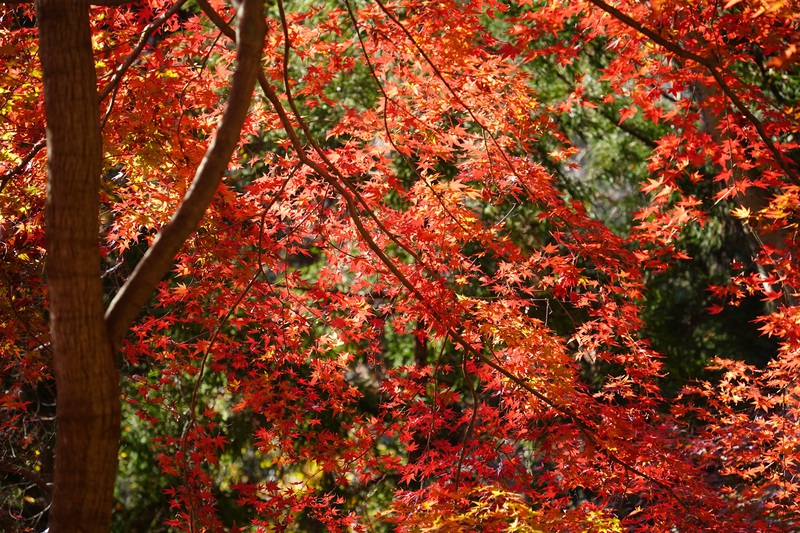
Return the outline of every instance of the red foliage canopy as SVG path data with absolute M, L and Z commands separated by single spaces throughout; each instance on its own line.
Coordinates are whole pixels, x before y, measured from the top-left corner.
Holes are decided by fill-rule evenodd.
M 374 521 L 390 521 L 398 531 L 787 531 L 798 527 L 800 317 L 796 230 L 800 192 L 795 156 L 798 109 L 782 99 L 780 88 L 754 83 L 751 71 L 793 73 L 800 15 L 797 1 L 568 2 L 420 0 L 285 4 L 281 0 L 265 9 L 267 28 L 257 87 L 234 155 L 201 224 L 178 252 L 161 257 L 173 265 L 119 348 L 124 400 L 151 430 L 174 509 L 168 522 L 180 530 L 222 530 L 215 504 L 222 483 L 263 530 L 282 529 L 304 512 L 332 530 L 368 530 Z M 143 0 L 89 9 L 104 147 L 99 230 L 105 293 L 137 289 L 130 272 L 200 179 L 221 114 L 238 96 L 229 83 L 236 67 L 235 10 L 219 0 Z M 2 8 L 2 168 L 0 348 L 0 470 L 46 486 L 48 468 L 36 458 L 52 445 L 37 402 L 52 379 L 45 260 L 45 125 L 34 11 L 11 2 Z M 674 244 L 685 227 L 704 223 L 718 203 L 725 203 L 757 243 L 751 265 L 734 265 L 741 274 L 713 290 L 721 309 L 754 294 L 774 303 L 759 320 L 764 333 L 780 340 L 780 352 L 763 370 L 719 358 L 720 382 L 691 384 L 675 399 L 661 394 L 662 361 L 641 331 L 647 277 L 686 259 Z M 634 117 L 661 127 L 648 160 L 649 181 L 636 184 L 649 198 L 624 235 L 613 231 L 562 190 L 551 169 L 575 165 L 577 150 L 556 120 L 581 108 L 616 110 L 612 121 L 624 130 Z M 545 60 L 569 66 L 595 45 L 610 58 L 597 79 L 576 76 L 566 97 L 543 95 L 536 65 Z M 243 448 L 258 465 L 259 479 L 224 471 L 221 458 Z M 369 505 L 345 501 L 334 488 L 355 487 L 367 496 L 390 483 L 391 500 Z M 389 335 L 413 333 L 414 354 L 389 360 L 385 354 Z M 234 450 L 227 428 L 231 416 L 246 416 L 253 433 Z M 557 305 L 578 317 L 567 333 L 552 330 L 546 310 Z M 111 306 L 107 319 L 112 340 L 129 328 Z M 586 381 L 587 363 L 610 369 L 599 384 Z

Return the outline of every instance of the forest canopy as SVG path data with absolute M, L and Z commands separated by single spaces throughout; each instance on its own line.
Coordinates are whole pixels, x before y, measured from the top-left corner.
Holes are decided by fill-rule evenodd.
M 673 1 L 327 0 L 96 0 L 0 0 L 0 254 L 0 528 L 10 531 L 498 531 L 731 531 L 797 531 L 800 512 L 800 384 L 800 269 L 797 230 L 800 219 L 800 71 L 797 66 L 800 5 L 796 0 Z

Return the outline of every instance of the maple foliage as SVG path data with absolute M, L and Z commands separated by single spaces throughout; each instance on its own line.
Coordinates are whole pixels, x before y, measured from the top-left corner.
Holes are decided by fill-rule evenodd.
M 258 81 L 235 153 L 201 222 L 179 251 L 117 351 L 123 406 L 121 473 L 149 459 L 169 504 L 160 522 L 176 531 L 298 530 L 495 531 L 787 531 L 797 529 L 800 349 L 796 228 L 800 202 L 797 154 L 796 52 L 800 7 L 795 1 L 507 2 L 493 1 L 277 2 L 265 7 L 267 29 Z M 236 65 L 236 8 L 218 0 L 144 0 L 89 9 L 103 140 L 99 223 L 103 288 L 109 304 L 188 195 L 226 106 Z M 3 494 L 0 524 L 30 531 L 44 523 L 51 494 L 55 391 L 49 333 L 44 214 L 46 191 L 45 126 L 34 8 L 9 2 L 0 14 L 2 89 L 0 329 L 0 471 L 11 490 Z M 733 275 L 709 288 L 711 315 L 761 299 L 757 325 L 779 348 L 760 368 L 718 352 L 703 380 L 691 381 L 676 395 L 663 393 L 664 358 L 649 337 L 645 316 L 654 279 L 692 261 L 680 244 L 683 236 L 716 220 L 733 223 L 751 247 L 728 266 Z M 631 171 L 636 206 L 622 223 L 599 215 L 598 202 L 572 193 L 563 176 L 579 175 L 586 147 L 564 124 L 586 114 L 644 147 L 640 173 Z M 134 491 L 119 474 L 116 508 L 120 517 Z M 553 93 L 549 76 L 560 76 L 564 89 Z

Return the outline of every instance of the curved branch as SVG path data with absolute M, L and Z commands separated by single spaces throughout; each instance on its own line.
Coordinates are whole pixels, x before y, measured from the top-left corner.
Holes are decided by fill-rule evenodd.
M 98 94 L 98 101 L 101 102 L 112 93 L 116 94 L 120 83 L 123 77 L 135 60 L 141 55 L 153 33 L 170 18 L 180 10 L 187 0 L 178 0 L 172 6 L 150 22 L 144 29 L 140 35 L 139 39 L 131 52 L 117 68 L 111 80 Z M 114 99 L 112 99 L 101 122 L 101 128 L 104 126 L 113 106 Z
M 791 169 L 780 151 L 771 140 L 760 120 L 748 109 L 742 101 L 733 91 L 725 80 L 722 73 L 716 64 L 714 60 L 696 54 L 663 37 L 653 30 L 645 26 L 602 0 L 587 0 L 592 4 L 624 24 L 645 36 L 652 41 L 679 57 L 693 61 L 707 69 L 725 95 L 737 109 L 755 128 L 759 136 L 773 156 L 775 161 L 793 184 L 800 185 L 800 179 L 795 172 Z
M 415 166 L 396 144 L 388 124 L 387 114 L 389 105 L 393 105 L 414 121 L 421 123 L 423 127 L 427 128 L 428 126 L 414 115 L 406 110 L 400 105 L 390 98 L 379 78 L 375 68 L 367 50 L 362 36 L 360 32 L 358 22 L 351 6 L 349 0 L 344 0 L 345 6 L 359 42 L 360 47 L 367 66 L 378 90 L 382 95 L 384 100 L 383 113 L 383 123 L 388 142 L 422 183 L 427 187 L 437 200 L 443 210 L 461 229 L 465 234 L 469 233 L 460 220 L 456 218 L 446 204 L 441 194 L 424 178 L 421 175 Z
M 195 0 L 203 12 L 220 31 L 229 38 L 235 41 L 236 37 L 235 31 L 233 29 L 206 0 Z
M 167 10 L 148 24 L 143 31 L 133 50 L 117 68 L 112 79 L 98 94 L 98 102 L 105 100 L 112 92 L 116 92 L 123 77 L 133 63 L 141 54 L 154 31 L 162 25 L 184 5 L 187 0 L 179 0 Z M 0 194 L 4 189 L 9 181 L 24 170 L 30 162 L 46 145 L 46 140 L 43 136 L 20 161 L 17 165 L 0 176 Z M 93 2 L 93 5 L 114 6 L 123 5 L 133 0 L 106 0 L 101 2 Z M 101 130 L 105 123 L 113 106 L 113 99 L 101 122 Z M 0 5 L 16 2 L 0 1 Z M 33 3 L 27 1 L 15 3 Z
M 19 476 L 37 486 L 46 497 L 50 498 L 52 495 L 52 487 L 40 476 L 35 472 L 26 468 L 18 466 L 7 460 L 0 460 L 0 471 Z
M 479 351 L 452 326 L 446 318 L 432 310 L 432 316 L 461 348 L 504 376 L 520 388 L 572 421 L 587 441 L 605 452 L 606 456 L 610 462 L 617 464 L 627 471 L 649 481 L 660 488 L 696 519 L 702 523 L 703 521 L 693 513 L 689 504 L 674 491 L 668 484 L 649 475 L 619 457 L 612 451 L 601 444 L 593 434 L 588 424 L 568 406 L 550 398 L 534 388 L 524 379 L 515 375 Z M 299 160 L 317 172 L 330 183 L 344 199 L 348 211 L 359 234 L 370 249 L 403 286 L 419 301 L 423 302 L 429 300 L 399 268 L 375 241 L 361 220 L 356 204 L 347 191 L 339 184 L 322 168 L 301 151 L 302 146 L 275 94 L 268 85 L 262 72 L 260 79 L 263 89 L 270 89 L 266 94 L 278 113 L 281 120 L 298 152 Z
M 9 181 L 15 176 L 23 171 L 31 161 L 46 145 L 46 140 L 44 137 L 33 145 L 31 149 L 20 161 L 20 162 L 11 169 L 3 174 L 0 178 L 0 194 L 2 192 Z
M 525 379 L 515 375 L 479 351 L 465 338 L 456 329 L 446 317 L 432 309 L 432 316 L 436 321 L 464 351 L 500 373 L 521 389 L 572 421 L 586 441 L 604 451 L 609 462 L 617 464 L 627 471 L 649 481 L 661 489 L 697 520 L 703 522 L 692 510 L 688 503 L 682 498 L 666 483 L 657 479 L 638 469 L 601 444 L 593 434 L 588 424 L 568 406 L 557 400 L 553 400 L 530 385 Z M 259 72 L 259 83 L 265 95 L 275 110 L 301 162 L 316 172 L 341 195 L 357 231 L 367 246 L 400 283 L 418 300 L 423 302 L 429 300 L 420 290 L 400 269 L 378 244 L 364 225 L 360 215 L 356 201 L 345 186 L 340 183 L 323 167 L 308 157 L 287 113 L 263 72 Z M 230 33 L 220 16 L 213 16 L 214 11 L 205 0 L 197 0 L 202 9 L 206 5 L 208 10 L 207 14 L 224 34 Z
M 226 106 L 216 132 L 185 196 L 169 223 L 162 228 L 153 243 L 110 305 L 105 315 L 110 341 L 118 347 L 129 327 L 157 284 L 169 270 L 176 255 L 185 241 L 195 230 L 212 199 L 227 168 L 228 163 L 238 143 L 242 128 L 248 112 L 260 66 L 260 62 L 266 29 L 266 24 L 263 13 L 263 0 L 243 0 L 237 12 L 238 25 L 237 34 L 237 62 Z

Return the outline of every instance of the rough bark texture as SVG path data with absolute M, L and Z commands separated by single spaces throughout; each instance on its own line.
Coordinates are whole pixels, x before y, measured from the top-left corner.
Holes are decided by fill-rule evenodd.
M 114 482 L 116 474 L 120 419 L 118 379 L 104 322 L 98 235 L 98 196 L 101 167 L 101 141 L 95 75 L 88 18 L 88 0 L 36 0 L 46 113 L 48 161 L 46 224 L 47 268 L 54 367 L 57 389 L 57 435 L 53 498 L 49 523 L 51 533 L 108 531 L 110 526 Z
M 260 64 L 265 28 L 262 0 L 245 0 L 238 9 L 239 27 L 237 38 L 237 64 L 227 106 L 215 137 L 191 187 L 171 223 L 166 226 L 110 308 L 108 325 L 104 319 L 100 266 L 98 213 L 102 152 L 98 104 L 87 0 L 36 0 L 47 126 L 48 182 L 46 220 L 47 271 L 50 303 L 52 344 L 57 391 L 57 437 L 53 497 L 49 523 L 51 533 L 109 531 L 120 429 L 120 412 L 118 378 L 113 357 L 113 345 L 120 343 L 135 315 L 167 270 L 183 242 L 194 230 L 218 186 L 236 144 L 248 110 Z

